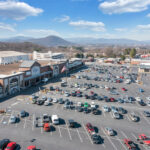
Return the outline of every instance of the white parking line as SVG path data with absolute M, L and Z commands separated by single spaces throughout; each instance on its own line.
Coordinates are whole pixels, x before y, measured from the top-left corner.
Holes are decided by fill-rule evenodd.
M 66 125 L 68 132 L 70 139 L 71 141 L 72 139 L 71 134 L 68 126 L 66 122 Z
M 33 114 L 33 116 L 32 120 L 33 118 L 32 123 L 32 130 L 34 130 L 35 122 L 35 114 Z
M 59 126 L 58 127 L 60 137 L 62 137 L 61 130 Z
M 121 141 L 117 135 L 116 137 L 117 139 L 124 148 L 126 150 L 128 150 L 122 142 L 122 139 Z
M 122 131 L 121 130 L 122 135 L 127 139 L 128 139 L 127 135 Z
M 0 123 L 2 123 L 4 118 L 4 117 L 3 115 L 0 121 Z
M 128 114 L 126 115 L 129 121 L 131 121 L 131 119 L 130 119 Z
M 114 148 L 115 150 L 119 150 L 117 148 L 111 140 L 109 136 L 105 133 L 104 129 L 101 127 L 101 129 L 107 138 Z
M 140 112 L 141 116 L 145 119 L 148 124 L 150 125 L 150 123 L 148 119 L 144 116 L 142 112 Z
M 82 139 L 78 129 L 76 129 L 80 140 L 82 144 L 83 140 L 84 139 Z
M 82 125 L 85 131 L 86 132 L 91 143 L 92 145 L 93 143 L 89 134 L 86 129 L 84 124 L 82 122 Z
M 105 118 L 106 116 L 106 115 L 104 111 L 102 111 L 102 113 L 104 116 Z
M 25 129 L 27 120 L 26 116 L 25 119 L 25 120 L 23 128 Z
M 41 133 L 43 133 L 43 127 L 41 127 Z
M 16 102 L 12 104 L 10 105 L 13 106 L 14 106 L 20 103 L 21 102 Z

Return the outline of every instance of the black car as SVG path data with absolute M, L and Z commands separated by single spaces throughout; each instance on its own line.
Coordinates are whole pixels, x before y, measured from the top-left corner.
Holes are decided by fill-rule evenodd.
M 96 99 L 100 101 L 101 100 L 102 100 L 104 99 L 100 96 L 96 96 Z
M 49 123 L 51 119 L 49 118 L 51 117 L 46 114 L 43 114 L 42 121 L 43 119 L 43 123 Z
M 43 105 L 44 103 L 44 101 L 43 100 L 39 100 L 35 103 L 38 105 Z
M 76 96 L 78 97 L 82 97 L 82 94 L 81 93 L 77 93 Z
M 95 100 L 95 96 L 93 95 L 91 96 L 90 97 L 91 100 Z
M 85 99 L 89 99 L 89 96 L 86 94 L 84 95 Z
M 98 144 L 102 143 L 102 140 L 100 136 L 96 134 L 92 134 L 94 135 L 91 135 L 91 138 L 94 144 Z
M 89 109 L 87 108 L 83 108 L 83 112 L 86 114 L 89 113 Z
M 82 112 L 83 110 L 83 108 L 79 106 L 77 106 L 76 109 L 78 112 Z
M 75 97 L 76 96 L 76 92 L 74 90 L 71 94 L 71 96 Z
M 51 86 L 50 85 L 50 90 L 53 91 L 55 89 Z
M 150 117 L 150 112 L 148 111 L 144 111 L 143 113 L 145 117 Z
M 10 141 L 9 139 L 4 139 L 0 141 L 0 149 L 4 150 L 4 149 L 8 144 Z
M 64 102 L 62 98 L 61 98 L 59 99 L 58 100 L 59 105 L 60 104 L 64 104 Z
M 139 101 L 138 103 L 142 106 L 146 106 L 146 103 L 143 101 Z
M 119 113 L 124 114 L 128 112 L 123 108 L 121 107 L 118 107 L 118 109 Z
M 70 119 L 68 121 L 68 126 L 71 128 L 75 128 L 76 126 L 76 122 L 74 120 Z
M 91 112 L 92 110 L 92 114 L 97 115 L 101 114 L 99 113 L 101 112 L 97 109 L 92 109 Z
M 21 118 L 28 116 L 28 113 L 24 110 L 23 109 L 20 113 L 20 117 L 23 117 Z

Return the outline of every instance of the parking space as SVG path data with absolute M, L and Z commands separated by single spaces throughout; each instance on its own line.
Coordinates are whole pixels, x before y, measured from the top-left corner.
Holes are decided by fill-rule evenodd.
M 43 139 L 38 142 L 33 142 L 37 145 L 46 150 L 49 145 L 49 141 L 50 139 L 54 150 L 55 150 L 57 146 L 63 149 L 67 147 L 72 147 L 73 144 L 78 149 L 84 149 L 88 150 L 91 149 L 95 150 L 99 149 L 114 150 L 126 150 L 128 149 L 123 140 L 126 139 L 130 139 L 139 145 L 139 149 L 143 150 L 147 150 L 148 147 L 137 142 L 138 135 L 143 133 L 150 137 L 149 127 L 150 123 L 150 117 L 146 117 L 144 113 L 145 110 L 149 110 L 149 106 L 144 106 L 140 105 L 138 101 L 128 102 L 124 102 L 130 97 L 140 97 L 146 103 L 146 97 L 149 97 L 149 87 L 144 85 L 140 85 L 134 82 L 130 84 L 125 84 L 123 79 L 123 83 L 116 83 L 118 78 L 117 76 L 123 76 L 123 71 L 128 71 L 128 69 L 121 69 L 121 72 L 119 67 L 100 67 L 100 70 L 92 69 L 94 67 L 90 65 L 89 70 L 90 71 L 84 70 L 75 74 L 76 78 L 69 77 L 66 87 L 61 87 L 61 81 L 54 85 L 52 84 L 45 85 L 36 92 L 33 96 L 38 96 L 39 100 L 45 97 L 53 100 L 46 106 L 44 103 L 41 105 L 33 104 L 31 98 L 33 95 L 28 95 L 27 92 L 21 95 L 4 102 L 1 107 L 7 109 L 6 113 L 0 115 L 0 126 L 1 130 L 5 131 L 6 129 L 11 132 L 13 130 L 12 134 L 13 136 L 16 132 L 20 133 L 15 137 L 20 138 L 19 144 L 20 143 L 23 149 L 27 143 L 22 139 L 21 134 L 32 138 L 36 138 L 36 140 Z M 49 132 L 45 132 L 43 125 L 36 127 L 36 119 L 42 117 L 44 113 L 50 116 L 57 114 L 61 121 L 61 124 L 56 125 L 50 122 L 50 126 L 51 130 Z M 100 135 L 102 140 L 101 144 L 94 144 L 93 140 L 91 135 L 87 129 L 86 124 L 90 123 L 93 125 L 96 135 Z M 128 112 L 122 115 L 119 111 L 121 117 L 120 119 L 114 119 L 113 113 L 113 109 L 114 105 L 118 110 L 120 106 Z M 78 127 L 74 128 L 70 128 L 68 122 L 69 119 L 72 119 L 78 123 Z M 106 127 L 110 127 L 116 132 L 115 136 L 109 136 L 105 129 Z M 102 97 L 102 100 L 98 100 L 98 98 L 91 99 L 91 98 L 86 99 L 84 95 L 92 96 L 92 92 L 98 96 Z M 60 91 L 52 90 L 47 91 L 49 92 L 44 92 L 40 89 L 45 88 L 49 89 L 52 85 L 55 88 L 59 87 Z M 22 118 L 19 115 L 21 110 L 26 110 L 30 115 Z M 130 116 L 133 112 L 135 114 L 140 118 L 137 122 L 132 121 Z M 97 115 L 93 114 L 92 105 L 97 105 L 99 112 Z M 20 119 L 15 123 L 11 123 L 10 120 L 11 116 L 15 116 Z M 83 113 L 76 109 L 81 102 L 82 104 Z M 106 102 L 105 97 L 109 99 L 114 98 L 116 102 Z M 110 108 L 110 112 L 104 112 L 103 106 L 106 106 Z M 113 88 L 114 86 L 113 92 L 119 93 L 117 95 L 112 93 L 106 88 Z M 70 96 L 74 91 L 78 92 L 79 96 Z M 89 111 L 88 113 L 83 111 L 86 104 Z M 124 100 L 123 104 L 122 102 L 116 101 L 120 98 Z M 96 76 L 102 79 L 99 81 L 95 80 Z M 144 92 L 139 92 L 139 88 L 144 89 Z M 85 78 L 81 78 L 88 75 L 89 79 Z M 133 80 L 136 80 L 136 77 L 132 76 Z M 61 103 L 60 98 L 65 102 Z M 102 73 L 104 70 L 108 70 L 106 72 Z M 125 91 L 121 88 L 128 89 Z M 87 89 L 87 84 L 90 85 Z M 68 106 L 67 103 L 71 103 Z M 66 145 L 62 143 L 68 143 Z M 107 77 L 109 79 L 107 82 Z M 70 148 L 73 150 L 75 148 Z M 53 101 L 54 99 L 57 101 Z

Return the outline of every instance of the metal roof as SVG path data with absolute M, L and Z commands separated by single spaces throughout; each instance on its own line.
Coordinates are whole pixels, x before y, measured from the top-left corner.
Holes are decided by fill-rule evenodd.
M 140 65 L 140 69 L 150 69 L 150 65 Z
M 27 60 L 29 61 L 23 61 L 20 66 L 22 68 L 29 68 L 33 66 L 33 64 L 37 61 L 32 60 Z M 39 62 L 37 62 L 37 63 L 38 63 Z

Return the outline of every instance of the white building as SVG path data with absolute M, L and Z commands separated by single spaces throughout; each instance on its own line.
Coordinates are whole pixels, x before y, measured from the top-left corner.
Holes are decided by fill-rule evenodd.
M 29 60 L 29 55 L 25 53 L 18 52 L 14 51 L 0 51 L 0 64 L 9 64 L 22 61 L 27 60 Z
M 34 51 L 33 54 L 33 60 L 39 60 L 52 59 L 64 59 L 65 57 L 63 53 L 53 53 L 50 51 L 47 53 L 40 53 L 36 51 Z

